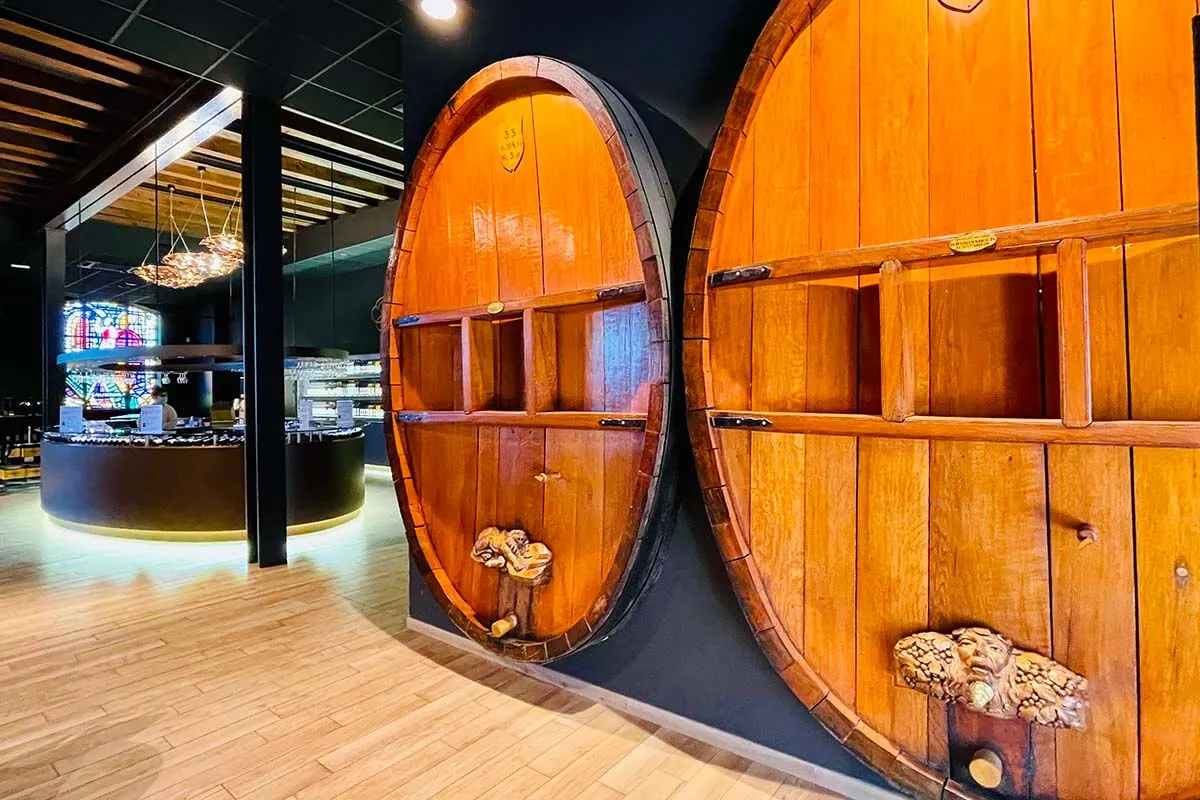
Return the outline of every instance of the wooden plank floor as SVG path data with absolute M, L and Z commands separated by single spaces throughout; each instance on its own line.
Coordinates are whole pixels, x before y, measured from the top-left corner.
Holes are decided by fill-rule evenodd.
M 624 715 L 405 630 L 407 553 L 389 484 L 370 480 L 364 517 L 338 531 L 291 540 L 291 566 L 267 571 L 247 569 L 241 544 L 181 545 L 123 542 L 70 533 L 48 525 L 40 511 L 36 490 L 0 495 L 0 795 L 7 800 L 167 800 L 318 800 L 322 798 L 532 798 L 638 798 L 833 798 L 766 767 Z

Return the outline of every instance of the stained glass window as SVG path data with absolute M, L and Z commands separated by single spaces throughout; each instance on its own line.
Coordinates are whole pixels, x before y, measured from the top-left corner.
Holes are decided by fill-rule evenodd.
M 161 317 L 156 311 L 136 306 L 100 301 L 96 302 L 71 302 L 64 305 L 64 352 L 125 347 L 154 346 L 160 344 Z M 68 372 L 66 390 L 66 404 L 83 405 L 95 408 L 134 410 L 149 402 L 151 384 L 144 373 L 134 372 L 80 371 Z

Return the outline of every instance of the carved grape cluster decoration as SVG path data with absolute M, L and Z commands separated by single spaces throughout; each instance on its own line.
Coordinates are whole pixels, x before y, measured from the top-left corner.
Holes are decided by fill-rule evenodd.
M 922 632 L 901 639 L 894 648 L 901 680 L 909 687 L 942 702 L 954 702 L 986 715 L 1006 719 L 1021 719 L 1031 723 L 1054 728 L 1084 728 L 1087 680 L 1058 662 L 1036 653 L 1015 648 L 1010 640 L 986 628 L 974 627 L 954 630 L 950 635 L 934 632 Z

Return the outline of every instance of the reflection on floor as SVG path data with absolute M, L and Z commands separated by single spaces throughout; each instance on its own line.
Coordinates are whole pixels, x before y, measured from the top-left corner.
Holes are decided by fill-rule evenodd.
M 35 489 L 0 497 L 0 797 L 38 799 L 315 800 L 319 798 L 639 798 L 832 798 L 760 765 L 622 715 L 405 630 L 407 551 L 389 483 L 371 479 L 364 516 L 339 529 L 289 541 L 290 566 L 268 571 L 247 568 L 240 543 L 178 545 L 111 540 L 63 531 L 44 521 Z

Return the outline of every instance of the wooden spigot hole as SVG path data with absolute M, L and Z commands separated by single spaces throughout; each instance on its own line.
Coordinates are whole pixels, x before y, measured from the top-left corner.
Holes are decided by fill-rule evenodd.
M 975 783 L 984 789 L 995 789 L 1001 785 L 1003 778 L 1003 765 L 1001 759 L 994 751 L 985 748 L 978 750 L 974 753 L 968 766 L 968 771 Z

